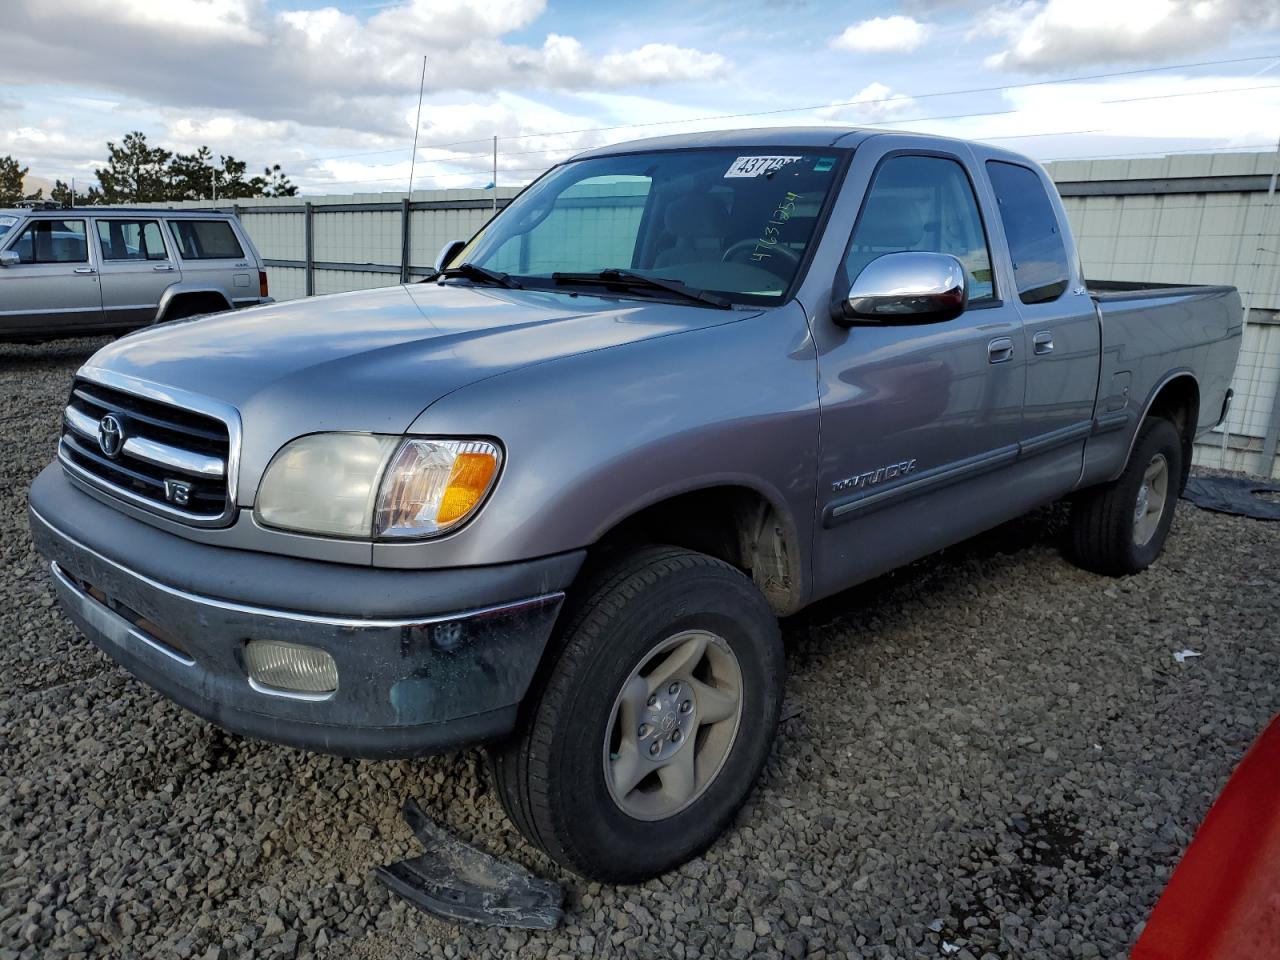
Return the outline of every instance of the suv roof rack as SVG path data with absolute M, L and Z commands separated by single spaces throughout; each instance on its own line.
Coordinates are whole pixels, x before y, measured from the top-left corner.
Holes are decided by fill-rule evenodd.
M 52 201 L 31 201 L 20 204 L 12 209 L 22 209 L 38 212 L 49 212 L 72 213 L 87 215 L 98 215 L 120 213 L 130 213 L 156 215 L 188 214 L 215 215 L 233 215 L 235 210 L 231 207 L 189 208 L 185 207 L 147 207 L 107 205 L 63 207 Z

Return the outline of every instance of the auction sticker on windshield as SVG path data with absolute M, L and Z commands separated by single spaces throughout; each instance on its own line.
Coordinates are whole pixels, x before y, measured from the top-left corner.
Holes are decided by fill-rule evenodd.
M 801 156 L 751 156 L 737 157 L 723 177 L 727 178 L 750 178 L 770 174 L 787 165 L 802 160 Z

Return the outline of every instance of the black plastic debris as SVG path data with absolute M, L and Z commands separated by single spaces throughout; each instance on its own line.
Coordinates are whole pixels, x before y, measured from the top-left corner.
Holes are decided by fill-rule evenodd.
M 499 860 L 453 837 L 429 819 L 411 798 L 404 803 L 402 814 L 426 851 L 421 856 L 377 868 L 375 876 L 393 892 L 425 912 L 447 920 L 468 922 L 486 926 L 549 930 L 558 926 L 563 918 L 564 891 L 558 884 L 538 878 L 520 866 Z
M 1243 478 L 1211 476 L 1189 478 L 1182 496 L 1197 506 L 1209 510 L 1264 520 L 1280 520 L 1280 483 Z

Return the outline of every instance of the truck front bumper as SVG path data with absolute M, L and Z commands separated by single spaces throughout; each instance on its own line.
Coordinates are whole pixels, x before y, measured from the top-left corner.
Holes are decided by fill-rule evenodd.
M 55 588 L 67 616 L 100 648 L 129 671 L 193 713 L 234 732 L 320 752 L 371 758 L 407 757 L 450 750 L 502 736 L 514 727 L 517 709 L 537 667 L 569 583 L 583 561 L 580 552 L 516 564 L 431 571 L 390 570 L 326 563 L 199 544 L 133 519 L 77 489 L 55 464 L 39 475 L 29 495 L 32 538 L 50 566 Z M 245 656 L 246 644 L 253 640 L 284 641 L 325 651 L 337 666 L 337 689 L 325 694 L 286 692 L 252 682 Z

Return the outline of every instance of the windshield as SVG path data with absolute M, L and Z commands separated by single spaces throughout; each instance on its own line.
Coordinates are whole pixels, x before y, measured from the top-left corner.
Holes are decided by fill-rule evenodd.
M 676 282 L 737 302 L 768 303 L 781 301 L 795 279 L 841 165 L 840 151 L 716 149 L 694 149 L 605 157 L 569 163 L 552 171 L 519 196 L 452 260 L 454 266 L 467 263 L 500 273 L 525 286 L 556 287 L 556 274 L 591 274 L 613 269 Z M 662 291 L 637 288 L 636 295 L 663 297 Z
M 0 237 L 3 237 L 18 221 L 17 217 L 6 215 L 0 215 Z

